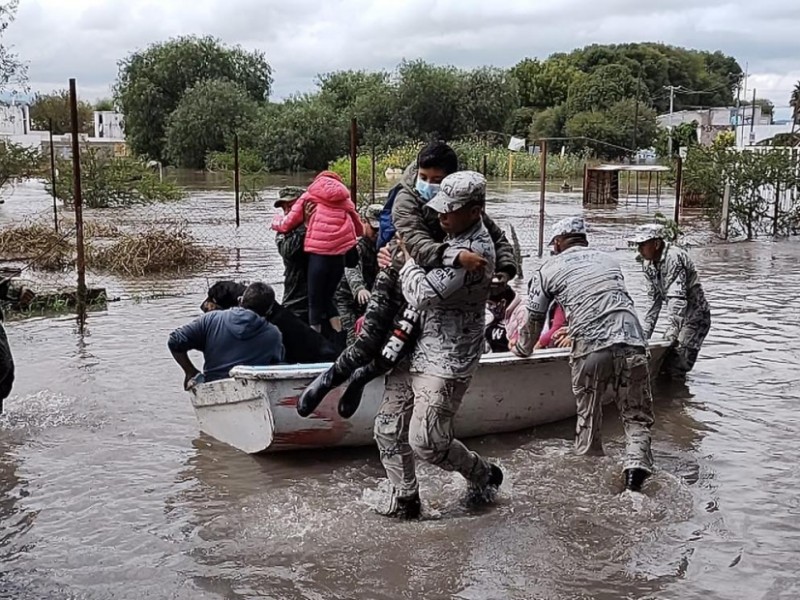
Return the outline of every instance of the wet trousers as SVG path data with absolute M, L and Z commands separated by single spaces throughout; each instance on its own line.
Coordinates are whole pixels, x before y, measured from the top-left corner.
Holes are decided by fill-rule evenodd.
M 673 379 L 684 379 L 694 366 L 703 343 L 710 329 L 711 323 L 711 313 L 707 311 L 696 315 L 688 320 L 678 333 L 674 344 L 668 351 L 663 363 L 661 373 Z
M 415 457 L 448 471 L 457 471 L 471 483 L 482 486 L 489 480 L 490 464 L 475 452 L 470 451 L 459 441 L 454 438 L 453 422 L 472 377 L 457 379 L 444 379 L 435 376 L 408 372 L 409 362 L 406 358 L 387 376 L 384 397 L 374 423 L 374 436 L 380 452 L 380 458 L 396 496 L 405 498 L 418 492 L 418 484 L 415 471 Z
M 618 344 L 571 360 L 572 385 L 577 404 L 577 421 L 575 443 L 576 454 L 603 454 L 601 435 L 602 421 L 602 404 L 604 399 L 612 397 L 617 406 L 625 429 L 626 443 L 624 469 L 639 468 L 652 473 L 653 463 L 651 449 L 651 429 L 654 422 L 652 397 L 647 354 L 645 349 L 622 344 Z

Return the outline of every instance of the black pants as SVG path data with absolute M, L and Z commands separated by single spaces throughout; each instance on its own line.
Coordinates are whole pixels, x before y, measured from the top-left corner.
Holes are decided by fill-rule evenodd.
M 314 254 L 308 254 L 308 260 L 309 325 L 314 326 L 319 326 L 326 320 L 339 316 L 334 301 L 335 292 L 344 273 L 345 263 L 344 255 L 331 256 Z

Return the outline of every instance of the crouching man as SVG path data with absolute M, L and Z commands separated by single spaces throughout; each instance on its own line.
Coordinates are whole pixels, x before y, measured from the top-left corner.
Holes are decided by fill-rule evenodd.
M 609 395 L 613 397 L 619 409 L 626 435 L 625 477 L 627 489 L 638 491 L 652 471 L 651 430 L 654 420 L 645 334 L 626 287 L 620 265 L 608 254 L 589 248 L 583 217 L 572 217 L 561 220 L 553 227 L 551 241 L 555 255 L 542 266 L 531 282 L 528 304 L 528 322 L 521 328 L 518 339 L 511 349 L 518 356 L 530 356 L 542 330 L 548 308 L 554 299 L 563 307 L 569 320 L 569 334 L 572 340 L 571 366 L 573 391 L 577 402 L 577 421 L 575 449 L 578 454 L 601 454 L 602 400 Z
M 173 357 L 184 372 L 184 389 L 188 390 L 197 383 L 210 382 L 226 378 L 234 366 L 269 366 L 283 361 L 284 353 L 281 334 L 277 327 L 265 319 L 275 301 L 275 291 L 267 284 L 256 282 L 246 288 L 240 300 L 240 306 L 225 310 L 211 310 L 192 322 L 172 332 L 169 337 L 168 345 Z M 201 351 L 204 357 L 203 377 L 187 355 L 190 350 Z
M 486 181 L 478 172 L 462 171 L 448 176 L 442 182 L 440 190 L 427 206 L 439 213 L 440 225 L 447 235 L 445 257 L 453 260 L 460 251 L 474 252 L 485 260 L 484 268 L 471 272 L 461 267 L 435 268 L 427 272 L 414 261 L 402 246 L 406 261 L 400 272 L 403 294 L 410 307 L 421 312 L 419 336 L 410 359 L 403 359 L 387 377 L 383 402 L 375 419 L 374 432 L 381 459 L 393 488 L 390 503 L 381 514 L 401 518 L 417 518 L 421 508 L 415 469 L 414 456 L 448 471 L 457 471 L 467 479 L 469 487 L 467 502 L 472 504 L 490 501 L 503 481 L 503 472 L 454 438 L 454 420 L 482 353 L 486 302 L 494 270 L 495 256 L 494 243 L 482 220 Z

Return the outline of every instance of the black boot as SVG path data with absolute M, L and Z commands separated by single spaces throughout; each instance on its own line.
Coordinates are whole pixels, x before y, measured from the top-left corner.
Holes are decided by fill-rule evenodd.
M 364 389 L 368 383 L 383 372 L 375 360 L 367 365 L 356 370 L 353 374 L 348 383 L 344 392 L 340 398 L 338 407 L 338 411 L 341 417 L 348 419 L 353 416 L 360 404 Z
M 644 481 L 649 477 L 650 473 L 643 469 L 637 468 L 625 469 L 625 485 L 626 489 L 635 492 L 640 492 Z
M 299 398 L 297 404 L 297 411 L 300 416 L 307 417 L 315 410 L 330 391 L 346 381 L 347 376 L 339 371 L 334 363 L 331 367 L 322 373 L 308 385 Z
M 403 520 L 410 520 L 419 519 L 421 514 L 421 501 L 418 493 L 407 497 L 393 497 L 389 507 L 385 509 L 376 509 L 376 512 L 380 515 Z
M 492 464 L 490 467 L 490 473 L 487 482 L 481 485 L 470 483 L 466 495 L 463 500 L 463 504 L 468 507 L 478 507 L 487 505 L 493 503 L 504 479 L 504 475 L 501 469 L 496 465 Z

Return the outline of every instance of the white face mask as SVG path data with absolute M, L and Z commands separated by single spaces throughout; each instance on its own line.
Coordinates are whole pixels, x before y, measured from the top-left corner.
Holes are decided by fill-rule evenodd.
M 422 198 L 426 203 L 433 199 L 434 196 L 439 192 L 440 188 L 440 184 L 432 184 L 422 180 L 418 176 L 416 183 L 415 188 Z

